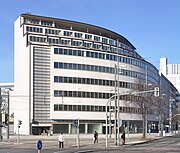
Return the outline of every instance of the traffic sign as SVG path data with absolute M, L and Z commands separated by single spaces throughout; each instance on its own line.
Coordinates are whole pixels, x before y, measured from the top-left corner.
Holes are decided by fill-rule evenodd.
M 40 150 L 42 149 L 42 141 L 40 139 L 37 144 L 37 149 Z

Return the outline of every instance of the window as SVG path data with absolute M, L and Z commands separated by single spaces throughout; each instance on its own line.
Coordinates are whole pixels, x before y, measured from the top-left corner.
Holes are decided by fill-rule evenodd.
M 83 46 L 87 48 L 91 48 L 92 47 L 92 43 L 86 42 L 84 42 Z
M 91 98 L 94 98 L 95 94 L 94 92 L 91 92 Z
M 53 22 L 49 21 L 41 21 L 41 25 L 50 26 L 54 25 L 53 24 Z
M 94 106 L 91 106 L 91 111 L 95 111 L 95 110 Z
M 64 31 L 64 36 L 71 36 L 72 34 L 72 32 L 66 31 Z
M 86 34 L 85 35 L 85 39 L 92 39 L 92 35 Z
M 69 97 L 72 97 L 72 91 L 69 91 Z
M 86 96 L 86 92 L 82 92 L 82 97 L 85 98 Z
M 108 46 L 103 45 L 103 50 L 106 51 L 110 51 L 110 47 Z
M 54 104 L 54 111 L 58 111 L 58 104 Z
M 70 51 L 68 49 L 64 49 L 64 55 L 68 55 L 68 51 Z
M 39 33 L 43 33 L 43 29 L 42 28 L 32 27 L 27 26 L 26 29 L 28 32 L 34 32 Z
M 95 53 L 93 52 L 91 52 L 91 57 L 94 58 L 95 57 Z
M 106 38 L 102 38 L 102 42 L 106 44 L 108 44 L 108 39 Z
M 57 90 L 54 90 L 54 97 L 58 97 L 59 95 Z
M 77 105 L 73 105 L 73 111 L 77 111 L 76 106 Z
M 59 54 L 63 54 L 63 49 L 61 48 L 59 48 Z
M 74 36 L 78 38 L 82 38 L 82 33 L 78 33 L 76 32 L 75 31 Z
M 110 45 L 116 45 L 116 42 L 114 40 L 110 39 L 109 42 Z
M 45 42 L 46 42 L 46 38 L 42 37 L 40 37 L 30 36 L 30 41 L 37 42 L 42 42 L 40 43 Z
M 87 84 L 90 84 L 90 80 L 91 79 L 87 78 Z
M 63 82 L 63 77 L 59 77 L 59 82 Z
M 58 76 L 54 76 L 54 82 L 58 82 Z
M 72 51 L 74 56 L 77 56 L 77 52 L 78 51 L 74 50 Z
M 48 42 L 51 43 L 55 44 L 59 44 L 59 39 L 52 38 L 48 38 Z
M 72 45 L 75 46 L 82 46 L 82 41 L 72 41 Z
M 76 70 L 77 68 L 77 64 L 73 64 L 73 69 Z
M 54 54 L 58 54 L 59 49 L 58 48 L 54 48 Z
M 40 23 L 40 20 L 33 19 L 29 18 L 26 18 L 24 19 L 25 23 L 38 24 Z
M 86 105 L 82 105 L 82 111 L 86 111 Z
M 69 105 L 69 111 L 72 111 L 72 105 Z
M 95 58 L 98 58 L 99 57 L 97 52 L 95 52 Z
M 59 63 L 59 68 L 63 68 L 63 63 Z
M 60 31 L 60 30 L 49 29 L 45 29 L 45 34 L 46 34 L 59 35 Z
M 91 79 L 91 84 L 95 84 L 95 79 Z
M 94 40 L 100 42 L 100 37 L 98 36 L 94 36 Z
M 102 48 L 101 44 L 95 44 L 94 42 L 93 47 L 95 49 L 101 49 Z
M 54 68 L 58 68 L 58 62 L 54 62 Z
M 87 92 L 87 98 L 90 98 L 90 92 Z
M 78 56 L 81 56 L 82 53 L 81 50 L 78 50 Z
M 89 57 L 90 57 L 90 52 L 88 51 L 86 51 L 86 56 Z
M 60 43 L 61 41 L 61 44 L 68 45 L 70 44 L 70 40 L 65 39 L 61 39 Z
M 59 104 L 61 105 L 59 105 L 59 110 L 64 110 L 64 105 Z

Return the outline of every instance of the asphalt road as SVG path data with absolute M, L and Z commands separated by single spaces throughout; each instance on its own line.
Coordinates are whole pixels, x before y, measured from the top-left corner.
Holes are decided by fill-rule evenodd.
M 145 143 L 132 145 L 122 146 L 124 147 L 116 148 L 112 149 L 112 152 L 115 153 L 123 152 L 124 153 L 180 153 L 180 135 L 176 135 L 176 136 L 162 138 L 157 140 L 153 140 Z M 96 150 L 96 153 L 109 153 L 109 150 Z
M 43 140 L 43 148 L 41 152 L 42 153 L 86 153 L 90 152 L 103 153 L 108 153 L 110 152 L 117 153 L 121 152 L 126 153 L 180 153 L 180 135 L 175 135 L 177 136 L 173 136 L 162 138 L 139 144 L 128 145 L 120 146 L 116 146 L 112 145 L 108 148 L 105 148 L 105 141 L 103 140 L 99 140 L 101 141 L 97 144 L 93 144 L 91 139 L 87 139 L 81 140 L 84 142 L 82 143 L 80 148 L 78 148 L 74 145 L 69 146 L 62 149 L 58 149 L 58 142 L 53 139 Z M 0 153 L 37 153 L 37 140 L 33 139 L 34 140 L 28 139 L 23 139 L 20 144 L 6 142 L 0 143 Z M 76 140 L 72 138 L 70 142 L 69 140 L 69 143 L 76 144 Z

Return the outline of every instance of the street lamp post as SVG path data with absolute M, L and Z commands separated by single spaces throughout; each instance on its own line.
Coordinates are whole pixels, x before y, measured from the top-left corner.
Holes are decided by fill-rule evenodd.
M 8 98 L 8 102 L 7 115 L 7 139 L 9 139 L 9 115 L 10 105 L 10 101 L 9 97 L 10 99 L 9 92 L 10 88 L 7 92 L 8 96 L 7 94 Z
M 107 121 L 108 117 L 108 105 L 111 101 L 113 98 L 117 98 L 118 96 L 129 95 L 143 93 L 144 93 L 148 92 L 146 93 L 150 92 L 154 92 L 157 90 L 154 89 L 152 90 L 145 91 L 141 91 L 135 92 L 137 91 L 133 92 L 131 92 L 127 93 L 129 92 L 125 93 L 121 93 L 117 95 L 112 95 L 108 100 L 106 104 L 106 147 L 108 147 L 108 129 L 107 124 L 108 126 L 108 119 Z M 157 88 L 156 86 L 155 88 Z
M 172 134 L 172 104 L 174 100 L 175 99 L 170 98 L 169 101 L 169 134 Z
M 115 136 L 115 145 L 117 145 L 117 120 L 118 114 L 117 116 L 118 109 L 117 111 L 118 107 L 118 103 L 117 105 L 118 102 L 117 99 L 118 101 L 117 96 L 114 97 L 116 97 L 115 100 L 115 104 L 114 117 L 114 122 Z M 118 69 L 117 71 L 117 66 L 115 63 L 115 95 L 117 95 L 117 81 L 118 83 L 117 78 L 117 73 Z
M 145 138 L 147 134 L 147 126 L 148 122 L 147 117 L 147 111 L 145 107 L 145 130 L 144 128 L 145 132 Z M 147 68 L 147 64 L 146 67 L 146 77 L 145 81 L 146 79 L 145 83 L 146 89 L 145 87 L 146 92 L 147 90 L 148 82 L 147 84 L 148 80 L 148 76 L 147 72 L 148 74 Z M 146 94 L 146 101 L 147 99 L 147 92 Z
M 162 136 L 163 136 L 163 120 L 162 107 L 164 105 L 162 105 L 164 98 L 162 98 L 166 95 L 164 94 L 162 94 L 160 98 L 161 98 L 159 104 L 158 108 L 159 106 L 159 135 Z

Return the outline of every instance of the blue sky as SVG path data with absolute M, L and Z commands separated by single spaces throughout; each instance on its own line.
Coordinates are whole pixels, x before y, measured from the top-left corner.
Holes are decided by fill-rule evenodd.
M 14 80 L 14 22 L 21 13 L 30 12 L 35 15 L 45 16 L 64 19 L 72 20 L 92 24 L 109 29 L 122 35 L 128 39 L 136 48 L 138 53 L 146 59 L 153 63 L 158 69 L 159 65 L 159 58 L 163 56 L 168 57 L 168 63 L 180 64 L 179 57 L 180 59 L 180 0 L 4 0 L 0 0 L 0 48 L 0 82 L 13 82 Z

